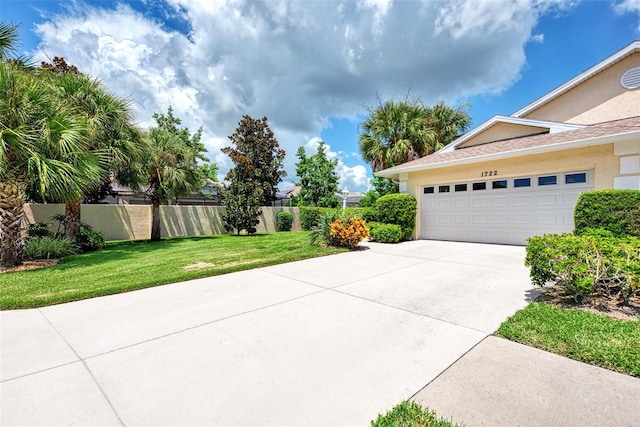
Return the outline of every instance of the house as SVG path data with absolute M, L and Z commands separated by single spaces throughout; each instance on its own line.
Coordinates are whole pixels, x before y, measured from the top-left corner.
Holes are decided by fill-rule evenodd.
M 573 230 L 573 212 L 579 192 L 606 189 L 640 189 L 640 41 L 635 41 L 579 75 L 509 116 L 495 116 L 434 154 L 378 172 L 377 175 L 398 180 L 401 192 L 412 194 L 418 202 L 418 212 L 414 238 L 524 245 L 527 237 L 547 233 L 569 232 Z

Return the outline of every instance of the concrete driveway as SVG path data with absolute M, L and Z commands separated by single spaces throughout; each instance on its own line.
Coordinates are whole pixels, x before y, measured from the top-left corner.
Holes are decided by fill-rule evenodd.
M 379 414 L 416 393 L 498 327 L 500 323 L 536 296 L 523 263 L 525 247 L 415 240 L 396 245 L 362 244 L 368 249 L 352 252 L 38 309 L 1 312 L 1 425 L 366 425 Z

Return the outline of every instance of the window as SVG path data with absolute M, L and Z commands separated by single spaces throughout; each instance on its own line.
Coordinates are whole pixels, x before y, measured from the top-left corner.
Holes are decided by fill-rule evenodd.
M 425 187 L 423 190 L 423 194 L 433 194 L 434 192 L 434 187 Z
M 467 191 L 467 184 L 456 184 L 455 187 L 455 192 L 460 192 Z
M 479 182 L 477 183 L 473 183 L 473 185 L 472 187 L 474 191 L 481 190 L 485 190 L 486 188 L 486 182 Z
M 541 186 L 552 185 L 556 185 L 557 183 L 557 176 L 553 175 L 549 176 L 542 176 L 538 177 L 538 185 Z
M 530 187 L 531 185 L 531 178 L 517 178 L 519 179 L 514 179 L 514 186 L 515 188 L 524 187 Z
M 497 181 L 493 181 L 492 184 L 492 189 L 503 189 L 507 188 L 507 180 L 499 180 Z
M 566 174 L 565 177 L 565 184 L 581 183 L 585 183 L 587 182 L 587 178 L 586 173 L 574 173 L 572 174 Z
M 449 185 L 445 185 L 443 186 L 439 186 L 438 188 L 438 192 L 441 193 L 446 193 L 450 192 L 450 187 Z

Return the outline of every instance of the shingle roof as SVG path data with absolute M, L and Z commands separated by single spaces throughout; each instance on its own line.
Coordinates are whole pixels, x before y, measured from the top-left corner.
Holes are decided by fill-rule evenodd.
M 549 134 L 542 134 L 499 141 L 454 150 L 447 152 L 439 152 L 381 171 L 383 175 L 387 175 L 412 170 L 426 169 L 439 164 L 518 151 L 559 144 L 583 141 L 640 131 L 640 116 L 591 125 L 584 128 Z

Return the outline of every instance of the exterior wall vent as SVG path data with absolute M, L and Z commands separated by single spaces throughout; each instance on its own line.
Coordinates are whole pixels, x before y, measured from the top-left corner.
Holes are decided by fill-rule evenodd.
M 634 67 L 625 72 L 621 77 L 620 82 L 622 86 L 628 89 L 635 89 L 640 88 L 640 67 Z

